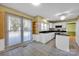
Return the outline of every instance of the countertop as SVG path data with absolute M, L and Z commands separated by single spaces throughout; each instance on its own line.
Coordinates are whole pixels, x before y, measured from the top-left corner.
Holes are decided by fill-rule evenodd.
M 38 33 L 45 33 L 56 32 L 67 32 L 65 31 L 41 31 Z
M 54 33 L 57 35 L 69 36 L 67 33 Z

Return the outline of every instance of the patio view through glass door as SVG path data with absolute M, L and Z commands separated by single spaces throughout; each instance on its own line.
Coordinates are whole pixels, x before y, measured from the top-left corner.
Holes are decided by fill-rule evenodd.
M 12 46 L 17 44 L 22 43 L 26 41 L 31 41 L 32 37 L 32 34 L 31 27 L 32 29 L 31 24 L 31 20 L 29 20 L 22 18 L 18 16 L 12 15 L 7 15 L 7 36 L 6 34 L 7 38 L 7 42 L 6 40 L 7 46 Z
M 8 38 L 7 42 L 8 46 L 11 46 L 16 44 L 21 43 L 21 18 L 17 17 L 13 15 L 8 15 L 7 24 L 8 24 L 7 28 L 8 26 L 8 36 L 7 34 Z
M 32 22 L 30 20 L 24 19 L 23 20 L 23 39 L 24 43 L 26 41 L 31 41 L 32 37 Z

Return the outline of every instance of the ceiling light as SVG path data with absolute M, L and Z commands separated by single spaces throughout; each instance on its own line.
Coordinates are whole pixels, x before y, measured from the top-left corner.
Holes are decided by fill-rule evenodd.
M 36 3 L 38 2 L 34 3 L 31 3 L 35 6 L 41 5 L 39 4 L 41 3 Z
M 66 17 L 65 16 L 61 16 L 60 19 L 60 20 L 64 20 Z

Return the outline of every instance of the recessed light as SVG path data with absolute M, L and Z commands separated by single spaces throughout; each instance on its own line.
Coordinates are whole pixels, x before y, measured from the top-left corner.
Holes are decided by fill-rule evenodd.
M 39 6 L 41 4 L 36 2 L 35 4 L 35 2 L 31 3 L 35 6 Z
M 61 16 L 60 19 L 60 20 L 64 20 L 66 17 L 65 16 Z

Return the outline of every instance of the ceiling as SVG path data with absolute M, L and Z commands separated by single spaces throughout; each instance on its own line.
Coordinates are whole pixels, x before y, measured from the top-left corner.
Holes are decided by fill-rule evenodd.
M 33 4 L 29 3 L 4 3 L 1 5 L 4 5 L 18 10 L 25 13 L 33 16 L 38 16 L 36 15 L 42 16 L 48 19 L 49 20 L 59 20 L 59 16 L 64 15 L 68 18 L 72 18 L 78 15 L 79 15 L 79 3 L 42 3 L 38 6 L 34 6 Z

